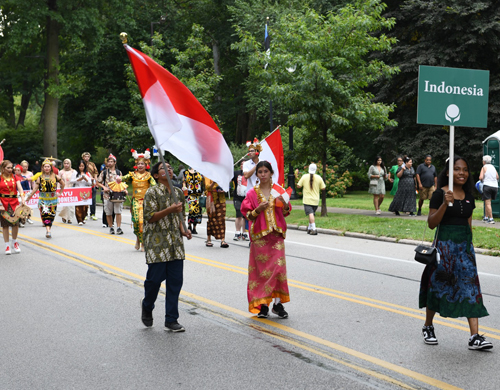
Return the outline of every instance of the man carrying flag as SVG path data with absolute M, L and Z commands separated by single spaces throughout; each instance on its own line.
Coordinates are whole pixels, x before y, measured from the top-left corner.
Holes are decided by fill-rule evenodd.
M 247 191 L 253 188 L 257 183 L 256 167 L 259 161 L 259 155 L 262 150 L 262 147 L 256 137 L 253 142 L 248 141 L 247 143 L 249 160 L 243 164 L 243 174 L 247 181 Z

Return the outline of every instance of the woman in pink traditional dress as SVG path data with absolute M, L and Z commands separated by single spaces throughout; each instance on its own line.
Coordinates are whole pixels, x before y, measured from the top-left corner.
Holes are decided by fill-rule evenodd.
M 258 314 L 258 318 L 266 318 L 269 314 L 269 305 L 274 300 L 272 312 L 282 318 L 288 318 L 288 313 L 284 310 L 283 303 L 289 302 L 289 290 L 288 290 L 284 241 L 287 227 L 284 217 L 289 215 L 291 207 L 281 196 L 275 199 L 271 192 L 273 185 L 272 181 L 273 169 L 268 161 L 260 161 L 256 167 L 256 172 L 259 182 L 254 188 L 249 190 L 241 206 L 241 212 L 249 220 L 250 226 L 249 230 L 251 239 L 249 263 L 249 276 L 247 289 L 249 304 L 249 311 Z M 281 201 L 282 207 L 276 206 L 276 199 Z

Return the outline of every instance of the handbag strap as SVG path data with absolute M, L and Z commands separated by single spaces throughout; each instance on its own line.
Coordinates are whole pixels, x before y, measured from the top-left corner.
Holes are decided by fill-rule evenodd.
M 427 220 L 424 226 L 423 236 L 422 241 L 421 243 L 423 244 L 425 237 L 426 227 L 427 229 L 428 225 Z M 440 224 L 438 224 L 434 239 L 432 243 L 433 247 L 435 242 L 439 230 Z

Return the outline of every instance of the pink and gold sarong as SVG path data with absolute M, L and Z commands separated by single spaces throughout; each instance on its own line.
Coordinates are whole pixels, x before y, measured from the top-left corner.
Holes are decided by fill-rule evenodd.
M 249 311 L 253 313 L 259 313 L 261 304 L 265 304 L 269 306 L 274 298 L 280 298 L 282 303 L 290 302 L 287 280 L 284 239 L 282 234 L 273 231 L 265 236 L 251 242 L 248 275 L 249 276 L 247 289 L 249 305 Z

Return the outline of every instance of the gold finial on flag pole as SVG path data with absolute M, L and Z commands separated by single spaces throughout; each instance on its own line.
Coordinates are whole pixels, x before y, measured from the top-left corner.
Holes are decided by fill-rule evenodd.
M 120 37 L 122 41 L 123 44 L 127 44 L 128 41 L 127 40 L 128 34 L 124 32 L 122 32 L 121 34 L 120 32 Z

